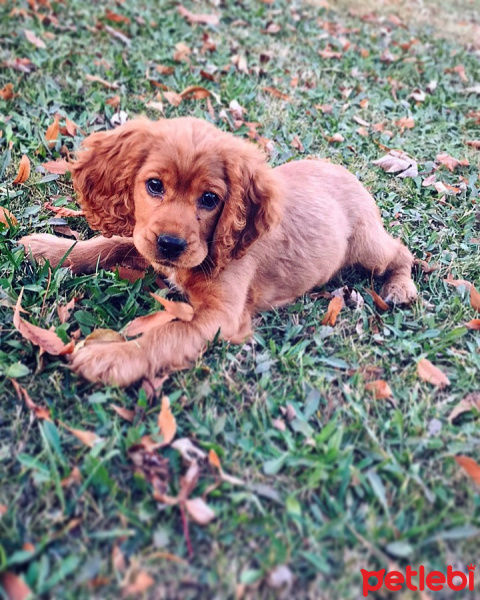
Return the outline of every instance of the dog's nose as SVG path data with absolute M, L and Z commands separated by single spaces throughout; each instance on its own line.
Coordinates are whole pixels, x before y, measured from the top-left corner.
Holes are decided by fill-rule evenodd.
M 183 253 L 187 246 L 187 242 L 185 239 L 181 238 L 171 235 L 163 234 L 157 237 L 157 246 L 160 253 L 164 258 L 171 259 L 176 259 Z

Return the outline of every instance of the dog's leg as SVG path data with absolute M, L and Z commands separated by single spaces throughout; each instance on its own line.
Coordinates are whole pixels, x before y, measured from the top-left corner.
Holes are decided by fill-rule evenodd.
M 68 251 L 72 249 L 62 264 L 62 266 L 70 267 L 74 273 L 89 273 L 94 272 L 98 263 L 99 268 L 109 268 L 120 264 L 140 269 L 146 269 L 148 265 L 147 261 L 139 254 L 133 243 L 133 239 L 116 236 L 107 238 L 101 236 L 85 241 L 78 242 L 48 234 L 34 234 L 20 238 L 19 243 L 25 246 L 26 256 L 31 255 L 36 260 L 48 260 L 53 268 L 58 266 Z
M 409 250 L 398 240 L 388 234 L 379 220 L 373 227 L 371 221 L 368 228 L 364 228 L 354 236 L 351 248 L 351 264 L 358 264 L 376 276 L 385 276 L 385 282 L 380 293 L 388 304 L 409 304 L 417 298 L 417 290 L 411 276 L 413 257 Z

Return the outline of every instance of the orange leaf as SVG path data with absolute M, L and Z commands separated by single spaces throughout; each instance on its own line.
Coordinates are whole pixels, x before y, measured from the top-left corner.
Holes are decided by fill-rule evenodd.
M 149 315 L 138 317 L 128 324 L 124 332 L 124 336 L 132 337 L 143 333 L 154 327 L 157 328 L 173 320 L 176 316 L 166 311 L 160 311 Z
M 192 96 L 196 99 L 203 99 L 211 96 L 211 92 L 207 89 L 201 86 L 195 85 L 186 87 L 181 93 L 180 91 L 180 95 L 184 100 Z
M 65 305 L 58 305 L 57 308 L 57 313 L 59 317 L 59 319 L 62 324 L 66 322 L 67 322 L 71 312 L 73 309 L 78 298 L 74 297 Z
M 67 172 L 71 171 L 71 165 L 65 159 L 61 159 L 54 161 L 49 161 L 41 165 L 47 172 L 55 174 L 64 174 Z
M 9 379 L 14 387 L 18 397 L 21 401 L 22 395 L 27 406 L 35 415 L 39 419 L 46 420 L 52 422 L 49 409 L 45 407 L 41 407 L 36 404 L 31 398 L 27 390 L 20 385 L 15 379 Z
M 330 300 L 328 307 L 327 312 L 322 321 L 322 325 L 329 325 L 333 327 L 335 324 L 338 316 L 344 304 L 343 298 L 336 296 Z
M 175 69 L 173 66 L 168 66 L 160 64 L 157 64 L 155 68 L 160 74 L 165 75 L 172 75 Z
M 124 419 L 131 423 L 133 422 L 135 416 L 135 412 L 131 410 L 126 409 L 120 406 L 111 403 L 110 408 L 111 408 Z
M 472 284 L 469 281 L 461 279 L 456 280 L 452 278 L 451 274 L 449 274 L 444 280 L 447 284 L 455 286 L 457 288 L 461 286 L 465 286 L 469 290 Z
M 466 144 L 476 149 L 480 150 L 480 140 L 469 140 L 465 142 L 467 143 Z M 8 84 L 6 85 L 10 85 L 12 84 Z M 1 95 L 1 91 L 0 93 Z
M 67 117 L 65 117 L 65 126 L 68 134 L 72 137 L 74 137 L 78 128 L 78 126 L 72 121 Z
M 169 104 L 176 107 L 179 106 L 183 99 L 183 97 L 179 94 L 175 92 L 164 91 L 163 94 L 165 98 Z
M 460 455 L 454 457 L 457 464 L 463 468 L 464 470 L 474 482 L 475 484 L 480 485 L 480 465 L 473 459 L 469 457 Z
M 125 341 L 124 337 L 119 333 L 111 329 L 104 329 L 100 328 L 95 330 L 86 337 L 84 341 L 85 346 L 94 344 L 111 343 L 117 343 Z
M 23 287 L 16 304 L 13 320 L 13 324 L 23 337 L 31 342 L 35 345 L 39 346 L 48 353 L 54 355 L 62 355 L 72 353 L 74 348 L 74 341 L 65 344 L 53 330 L 46 330 L 31 324 L 20 317 L 21 301 L 23 294 Z
M 206 525 L 215 518 L 215 514 L 212 509 L 211 510 L 202 498 L 193 498 L 185 501 L 185 507 L 190 515 L 196 523 L 202 525 Z
M 220 470 L 221 468 L 221 463 L 219 458 L 215 450 L 214 449 L 210 449 L 208 456 L 209 463 L 216 468 Z
M 0 518 L 7 513 L 8 509 L 8 507 L 6 505 L 2 504 L 0 504 Z
M 275 97 L 283 100 L 288 102 L 292 101 L 288 95 L 281 92 L 275 88 L 267 86 L 263 88 L 264 91 Z
M 62 207 L 58 207 L 48 202 L 44 202 L 44 208 L 51 211 L 55 212 L 57 216 L 62 217 L 72 217 L 83 216 L 84 214 L 83 210 L 75 210 L 64 206 Z
M 340 133 L 336 133 L 331 136 L 327 136 L 327 138 L 326 138 L 329 143 L 334 143 L 341 142 L 345 141 L 345 139 Z
M 123 597 L 133 596 L 137 597 L 151 587 L 155 582 L 153 578 L 147 573 L 143 571 L 141 571 L 136 574 L 131 583 L 123 587 Z
M 118 273 L 119 277 L 128 281 L 131 283 L 134 283 L 140 279 L 144 279 L 146 272 L 143 270 L 136 269 L 120 265 L 112 269 Z
M 14 226 L 18 224 L 17 220 L 11 212 L 7 209 L 3 207 L 0 207 L 0 222 L 4 224 L 8 227 L 10 227 L 10 224 Z
M 12 184 L 20 184 L 25 182 L 29 178 L 31 168 L 29 159 L 27 155 L 23 155 L 20 162 L 19 167 L 16 177 Z
M 390 306 L 382 299 L 380 295 L 376 293 L 373 289 L 369 289 L 371 290 L 366 290 L 366 291 L 372 298 L 374 302 L 378 309 L 385 311 L 390 310 Z
M 181 4 L 178 8 L 179 14 L 185 18 L 190 23 L 206 24 L 215 26 L 219 24 L 219 16 L 214 14 L 196 14 L 192 13 Z
M 8 600 L 27 600 L 27 598 L 33 598 L 32 592 L 25 582 L 21 578 L 14 574 L 9 572 L 5 572 L 0 575 L 0 584 L 4 591 Z
M 4 100 L 8 100 L 12 99 L 15 95 L 14 91 L 13 90 L 13 84 L 11 83 L 7 83 L 0 91 L 0 97 L 4 99 Z
M 72 428 L 67 425 L 61 421 L 58 422 L 84 444 L 92 448 L 99 443 L 103 441 L 103 439 L 99 437 L 96 433 Z
M 402 133 L 406 129 L 412 129 L 415 125 L 414 119 L 411 117 L 402 117 L 402 118 L 396 121 L 396 125 L 401 129 Z
M 472 392 L 463 398 L 453 409 L 450 414 L 448 418 L 449 422 L 451 423 L 460 415 L 466 412 L 470 412 L 474 408 L 480 411 L 480 392 Z
M 77 466 L 74 466 L 69 476 L 61 480 L 61 487 L 68 487 L 73 484 L 80 484 L 82 480 L 81 472 Z
M 175 436 L 177 428 L 175 418 L 172 413 L 170 407 L 170 402 L 168 396 L 163 396 L 162 401 L 162 405 L 161 410 L 158 417 L 158 425 L 160 432 L 163 436 L 163 440 L 162 445 L 167 445 L 171 443 Z
M 176 302 L 168 300 L 156 294 L 152 293 L 151 292 L 151 296 L 164 307 L 167 312 L 177 318 L 183 321 L 192 321 L 194 314 L 192 306 L 186 303 L 180 302 Z
M 430 383 L 435 386 L 442 387 L 450 385 L 450 381 L 443 372 L 430 362 L 428 359 L 422 358 L 417 365 L 417 371 L 418 375 L 422 380 Z
M 95 82 L 99 83 L 108 89 L 115 90 L 119 88 L 119 87 L 117 83 L 111 83 L 103 79 L 98 76 L 87 74 L 85 76 L 88 81 Z
M 41 49 L 46 49 L 46 46 L 44 42 L 37 36 L 36 36 L 34 32 L 25 29 L 24 32 L 25 36 L 27 40 L 38 48 Z
M 472 330 L 480 330 L 480 319 L 473 319 L 466 323 L 465 322 L 465 327 L 466 327 Z
M 116 96 L 111 97 L 106 100 L 106 104 L 111 106 L 114 108 L 118 108 L 118 107 L 120 104 L 121 99 L 119 95 L 114 95 Z
M 220 477 L 222 481 L 228 482 L 234 485 L 243 485 L 246 483 L 240 479 L 233 476 L 229 475 L 223 471 L 219 457 L 214 449 L 210 449 L 208 456 L 209 463 L 219 471 Z
M 389 398 L 393 396 L 392 390 L 387 382 L 383 380 L 376 380 L 365 384 L 365 389 L 368 391 L 372 391 L 375 399 L 385 399 Z
M 459 166 L 469 166 L 469 162 L 468 159 L 458 160 L 451 156 L 446 153 L 441 153 L 436 156 L 436 161 L 443 165 L 452 172 Z
M 470 303 L 473 309 L 477 311 L 478 312 L 480 312 L 480 294 L 476 289 L 473 284 L 472 284 L 470 288 Z
M 113 22 L 118 23 L 122 23 L 129 24 L 131 20 L 127 17 L 114 12 L 107 8 L 105 12 L 105 18 Z
M 116 545 L 114 545 L 112 551 L 112 564 L 115 570 L 121 572 L 126 569 L 126 563 L 124 555 L 120 548 Z
M 49 147 L 54 146 L 58 138 L 60 131 L 59 125 L 60 119 L 60 115 L 56 114 L 54 118 L 54 122 L 48 127 L 45 134 L 45 138 L 49 143 Z

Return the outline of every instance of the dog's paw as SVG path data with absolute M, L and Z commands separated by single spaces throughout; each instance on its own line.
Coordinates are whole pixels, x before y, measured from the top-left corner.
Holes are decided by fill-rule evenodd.
M 380 294 L 387 304 L 394 305 L 408 305 L 414 302 L 417 297 L 417 289 L 412 279 L 406 278 L 401 280 L 389 280 L 382 288 Z
M 23 245 L 25 249 L 25 256 L 33 258 L 35 262 L 43 262 L 48 260 L 52 267 L 56 267 L 73 243 L 68 240 L 62 239 L 49 234 L 32 234 L 21 238 L 18 242 L 19 245 Z
M 75 372 L 91 382 L 97 382 L 124 387 L 131 385 L 146 376 L 151 375 L 148 360 L 143 349 L 134 341 L 121 342 L 90 344 L 82 348 L 73 354 L 71 358 L 71 367 Z

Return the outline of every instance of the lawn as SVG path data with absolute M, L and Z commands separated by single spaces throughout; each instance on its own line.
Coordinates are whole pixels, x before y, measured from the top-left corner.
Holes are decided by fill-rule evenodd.
M 348 14 L 346 4 L 251 1 L 186 3 L 187 12 L 174 3 L 121 0 L 117 2 L 20 1 L 0 3 L 0 90 L 0 205 L 16 218 L 0 228 L 0 568 L 0 597 L 10 600 L 31 597 L 63 599 L 143 597 L 154 599 L 272 598 L 285 591 L 285 597 L 346 600 L 362 598 L 361 569 L 402 569 L 409 565 L 445 572 L 448 564 L 462 570 L 477 559 L 480 528 L 479 466 L 454 459 L 462 455 L 480 463 L 480 334 L 464 325 L 479 316 L 469 302 L 469 283 L 480 289 L 479 150 L 465 142 L 480 139 L 480 50 L 466 36 L 443 36 L 426 18 L 400 12 Z M 369 275 L 349 272 L 290 306 L 258 316 L 254 339 L 244 347 L 215 342 L 194 368 L 170 375 L 155 398 L 148 385 L 121 389 L 91 385 L 72 374 L 64 358 L 43 353 L 13 326 L 14 307 L 23 288 L 23 318 L 68 340 L 75 331 L 83 338 L 98 328 L 119 331 L 134 318 L 159 309 L 149 292 L 160 291 L 154 273 L 132 284 L 116 270 L 75 277 L 66 269 L 29 264 L 16 241 L 27 233 L 73 230 L 85 238 L 93 235 L 81 217 L 62 217 L 43 204 L 77 209 L 69 174 L 50 173 L 41 165 L 68 157 L 87 133 L 112 127 L 110 122 L 141 113 L 154 118 L 192 114 L 264 146 L 274 165 L 309 155 L 326 157 L 354 172 L 375 196 L 388 231 L 403 239 L 418 259 L 415 274 L 420 299 L 411 308 L 382 311 L 367 292 L 372 286 Z M 203 497 L 216 516 L 205 525 L 197 524 L 183 504 L 170 506 L 153 498 L 159 481 L 172 497 L 185 489 L 185 465 L 180 452 L 168 444 L 150 451 L 140 443 L 148 435 L 157 441 L 162 396 L 168 396 L 176 423 L 176 439 L 188 438 L 208 458 L 198 458 L 198 483 L 189 498 Z M 332 290 L 349 284 L 366 302 L 356 310 L 343 308 L 333 328 L 322 324 Z M 372 163 L 392 149 L 402 150 L 418 162 L 418 176 L 400 178 Z M 416 364 L 426 358 L 449 378 L 449 386 L 437 386 L 420 378 Z M 475 3 L 453 5 L 448 24 L 467 28 Z M 24 184 L 13 184 L 23 155 L 28 155 L 32 172 Z M 387 381 L 391 397 L 375 397 L 369 382 Z M 215 464 L 217 455 L 225 472 L 243 481 L 240 485 L 220 480 Z M 451 171 L 435 157 L 443 153 L 464 162 Z M 188 12 L 220 16 L 219 22 L 196 23 Z M 63 324 L 56 308 L 79 299 Z M 450 419 L 451 412 L 469 394 L 464 412 Z M 91 434 L 83 442 L 71 429 Z M 448 278 L 467 282 L 456 286 L 444 281 Z M 398 592 L 394 598 L 421 598 Z M 132 412 L 118 414 L 112 404 Z M 434 595 L 449 600 L 451 591 Z M 433 1 L 425 6 L 437 15 Z

